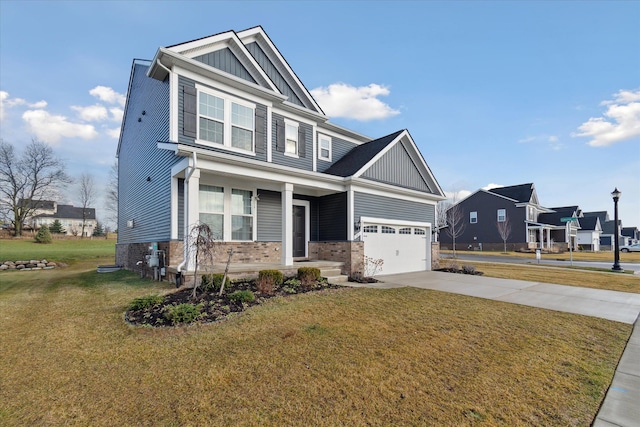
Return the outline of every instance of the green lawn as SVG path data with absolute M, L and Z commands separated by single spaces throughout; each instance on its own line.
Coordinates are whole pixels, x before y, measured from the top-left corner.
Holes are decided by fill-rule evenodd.
M 74 262 L 69 267 L 56 270 L 0 273 L 0 426 L 47 425 L 162 425 L 246 425 L 319 426 L 350 425 L 541 425 L 550 426 L 589 425 L 596 414 L 631 331 L 631 326 L 599 319 L 414 288 L 380 290 L 355 288 L 275 299 L 221 323 L 188 327 L 155 329 L 129 326 L 122 319 L 127 305 L 134 297 L 172 291 L 172 285 L 144 280 L 132 272 L 96 273 L 95 263 L 111 263 L 113 246 L 87 251 L 89 241 L 59 251 L 61 257 Z M 25 258 L 40 258 L 32 252 L 22 252 Z
M 115 245 L 116 241 L 113 239 L 90 239 L 56 239 L 50 244 L 40 244 L 36 243 L 32 240 L 12 239 L 0 239 L 0 261 L 11 261 L 37 259 L 46 259 L 49 261 L 72 263 L 81 260 L 112 258 L 106 262 L 113 265 L 115 258 Z

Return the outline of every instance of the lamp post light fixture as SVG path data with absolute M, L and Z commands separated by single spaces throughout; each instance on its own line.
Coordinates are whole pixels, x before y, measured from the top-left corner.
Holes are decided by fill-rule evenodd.
M 618 202 L 622 193 L 616 187 L 611 194 L 614 202 L 614 263 L 612 269 L 614 271 L 622 271 L 619 262 L 619 231 L 618 206 Z

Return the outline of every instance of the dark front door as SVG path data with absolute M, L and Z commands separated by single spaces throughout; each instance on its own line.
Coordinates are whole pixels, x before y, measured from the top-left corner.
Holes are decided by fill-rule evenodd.
M 293 257 L 306 257 L 306 217 L 305 206 L 301 206 L 293 205 Z

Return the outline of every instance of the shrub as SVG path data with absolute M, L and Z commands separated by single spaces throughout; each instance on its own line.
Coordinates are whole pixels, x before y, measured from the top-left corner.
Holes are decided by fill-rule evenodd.
M 144 296 L 136 298 L 130 303 L 128 308 L 131 310 L 137 310 L 149 308 L 161 303 L 163 302 L 163 297 L 159 295 L 147 295 L 149 296 Z
M 66 231 L 59 220 L 57 219 L 56 218 L 49 228 L 50 232 L 54 234 L 66 234 Z
M 304 288 L 308 288 L 312 286 L 320 279 L 321 275 L 319 268 L 309 267 L 300 267 L 298 270 L 298 274 L 297 276 L 301 283 Z
M 472 265 L 462 265 L 462 271 L 464 274 L 468 274 L 475 275 L 476 273 L 476 268 Z
M 52 243 L 52 237 L 49 229 L 47 225 L 42 225 L 38 231 L 38 232 L 35 237 L 35 242 L 40 243 L 47 244 Z
M 224 278 L 224 274 L 206 274 L 202 276 L 201 285 L 201 289 L 206 292 L 217 292 L 220 290 L 223 278 Z M 230 285 L 230 280 L 228 276 L 225 282 L 225 288 L 228 288 Z
M 235 291 L 229 295 L 229 299 L 233 301 L 243 303 L 247 303 L 251 302 L 255 300 L 255 296 L 252 291 L 246 290 L 239 290 Z
M 277 270 L 260 270 L 258 276 L 256 283 L 257 289 L 260 293 L 267 294 L 273 294 L 275 287 L 282 285 L 284 278 L 282 272 Z
M 183 304 L 165 306 L 164 310 L 165 310 L 164 316 L 174 325 L 182 323 L 190 323 L 198 320 L 201 316 L 202 304 L 195 305 L 190 303 L 181 303 Z

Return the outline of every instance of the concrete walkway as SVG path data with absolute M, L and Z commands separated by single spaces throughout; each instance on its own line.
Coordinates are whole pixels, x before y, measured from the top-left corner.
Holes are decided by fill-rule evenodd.
M 380 282 L 371 284 L 355 285 L 380 288 L 412 287 L 442 291 L 541 308 L 596 317 L 634 325 L 633 331 L 621 358 L 612 382 L 597 416 L 593 423 L 593 427 L 636 427 L 640 425 L 640 294 L 559 285 L 440 272 L 427 271 L 421 272 L 379 276 Z

